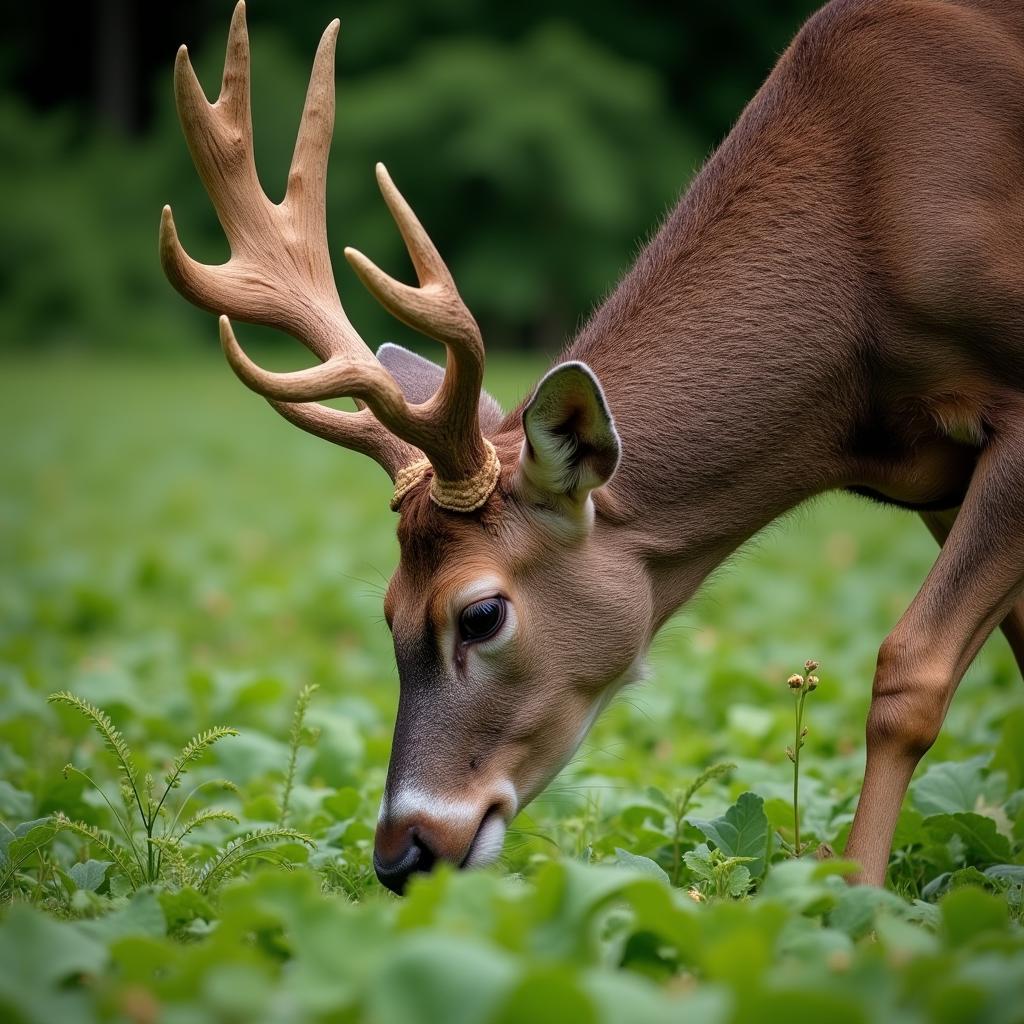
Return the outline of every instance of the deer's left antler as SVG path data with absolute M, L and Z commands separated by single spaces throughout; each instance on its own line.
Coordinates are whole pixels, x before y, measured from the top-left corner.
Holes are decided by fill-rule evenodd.
M 246 385 L 269 400 L 288 419 L 310 432 L 373 457 L 394 476 L 423 452 L 441 483 L 458 484 L 488 476 L 491 488 L 497 471 L 493 451 L 480 432 L 478 413 L 485 349 L 477 324 L 463 302 L 439 253 L 382 165 L 377 165 L 378 184 L 405 242 L 420 284 L 414 288 L 390 278 L 358 250 L 346 249 L 345 256 L 366 287 L 389 312 L 418 331 L 443 343 L 448 351 L 444 379 L 436 393 L 424 404 L 410 405 L 394 379 L 366 345 L 345 314 L 335 284 L 326 235 L 326 174 L 335 107 L 333 68 L 338 21 L 328 26 L 318 47 L 284 197 L 279 205 L 269 201 L 259 183 L 254 161 L 249 93 L 249 48 L 243 1 L 233 14 L 220 97 L 209 104 L 182 46 L 174 66 L 178 114 L 195 164 L 230 243 L 231 257 L 223 266 L 208 266 L 191 259 L 180 244 L 169 206 L 164 208 L 160 236 L 161 259 L 168 278 L 188 300 L 220 315 L 221 342 L 231 366 Z M 280 328 L 298 339 L 323 361 L 319 366 L 291 373 L 274 373 L 257 366 L 239 346 L 228 317 Z M 357 412 L 344 412 L 313 402 L 344 396 L 354 398 L 362 408 Z

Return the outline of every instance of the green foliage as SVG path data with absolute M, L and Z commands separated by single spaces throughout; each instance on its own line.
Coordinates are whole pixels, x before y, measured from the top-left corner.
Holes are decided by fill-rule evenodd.
M 200 788 L 191 790 L 172 817 L 165 805 L 171 791 L 177 789 L 197 760 L 221 739 L 239 735 L 237 729 L 221 726 L 205 729 L 191 738 L 174 758 L 164 777 L 166 785 L 159 798 L 155 798 L 149 773 L 141 783 L 133 755 L 125 739 L 104 711 L 70 692 L 64 691 L 50 695 L 48 703 L 68 706 L 81 714 L 97 731 L 116 762 L 122 777 L 123 811 L 119 812 L 91 777 L 68 763 L 64 775 L 78 774 L 102 798 L 123 836 L 119 837 L 92 824 L 73 820 L 61 811 L 19 837 L 16 829 L 7 847 L 6 868 L 0 879 L 0 889 L 16 878 L 18 867 L 33 854 L 38 852 L 60 831 L 70 832 L 106 853 L 112 860 L 71 865 L 62 875 L 77 890 L 95 891 L 104 880 L 107 867 L 113 866 L 124 886 L 131 890 L 161 882 L 169 872 L 177 886 L 195 886 L 201 894 L 212 891 L 246 862 L 257 858 L 289 864 L 289 855 L 280 848 L 282 843 L 298 843 L 313 849 L 316 843 L 303 833 L 282 826 L 255 829 L 233 839 L 214 851 L 204 866 L 196 865 L 200 852 L 183 843 L 196 829 L 214 822 L 238 823 L 238 817 L 224 809 L 206 808 L 196 811 L 179 827 L 180 817 Z M 300 696 L 293 726 L 293 743 L 288 771 L 289 786 L 294 776 L 296 751 L 311 690 L 307 687 Z M 132 823 L 138 810 L 138 826 Z M 145 836 L 137 840 L 137 831 Z
M 272 198 L 280 199 L 315 42 L 330 19 L 341 15 L 338 122 L 329 183 L 329 221 L 334 252 L 351 243 L 405 273 L 406 260 L 372 181 L 372 163 L 384 159 L 441 245 L 492 347 L 529 341 L 560 342 L 625 268 L 638 240 L 650 232 L 714 143 L 724 135 L 815 2 L 808 0 L 674 7 L 612 7 L 575 0 L 507 5 L 500 9 L 479 0 L 434 5 L 393 0 L 349 10 L 335 0 L 304 4 L 264 0 L 248 6 L 253 45 L 255 139 L 261 178 Z M 172 291 L 156 264 L 156 227 L 161 206 L 173 201 L 186 245 L 204 260 L 220 262 L 227 248 L 192 169 L 172 108 L 171 73 L 176 46 L 187 42 L 208 93 L 216 92 L 230 5 L 204 12 L 185 4 L 171 19 L 143 22 L 126 7 L 110 8 L 96 26 L 85 9 L 63 29 L 107 36 L 107 43 L 52 52 L 47 21 L 25 5 L 11 12 L 0 54 L 0 195 L 4 195 L 0 337 L 4 346 L 37 349 L 40 345 L 147 350 L 215 343 L 216 330 Z M 344 265 L 338 267 L 342 296 L 369 339 L 380 341 L 403 331 L 364 297 Z M 81 82 L 117 82 L 112 105 L 110 89 L 82 90 Z
M 863 725 L 877 645 L 912 595 L 933 555 L 932 540 L 914 519 L 837 498 L 789 519 L 713 581 L 709 594 L 668 626 L 652 653 L 652 681 L 614 701 L 566 772 L 512 824 L 502 863 L 489 871 L 418 878 L 398 902 L 372 876 L 372 836 L 385 775 L 397 693 L 390 639 L 380 619 L 381 585 L 396 556 L 386 476 L 366 461 L 287 429 L 217 361 L 8 364 L 0 378 L 0 425 L 11 442 L 0 470 L 0 638 L 0 880 L 0 1017 L 14 1021 L 397 1021 L 577 1020 L 716 1024 L 781 1019 L 1017 1024 L 1024 973 L 1024 793 L 1011 746 L 1024 694 L 1005 643 L 989 644 L 953 702 L 948 725 L 917 776 L 899 822 L 886 892 L 849 887 L 850 863 L 793 856 L 793 705 L 779 682 L 811 643 L 828 656 L 828 681 L 813 694 L 813 725 L 800 756 L 800 845 L 842 850 L 862 771 Z M 507 402 L 522 394 L 537 367 L 491 361 L 487 386 Z M 224 720 L 239 726 L 236 737 L 209 725 Z
M 684 855 L 684 861 L 693 874 L 696 884 L 690 893 L 703 899 L 709 897 L 741 897 L 747 894 L 752 884 L 751 871 L 748 865 L 757 860 L 752 856 L 730 856 L 722 846 L 711 849 L 705 844 L 701 844 Z
M 713 820 L 694 820 L 693 823 L 720 852 L 730 858 L 741 858 L 750 864 L 750 871 L 757 877 L 765 871 L 767 853 L 769 849 L 769 823 L 764 811 L 764 800 L 759 796 L 749 792 L 741 795 L 737 802 L 721 816 Z

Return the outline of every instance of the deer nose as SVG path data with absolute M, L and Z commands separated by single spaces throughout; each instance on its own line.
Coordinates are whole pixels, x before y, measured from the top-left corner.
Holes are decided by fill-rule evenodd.
M 373 858 L 374 870 L 380 882 L 386 887 L 397 894 L 402 896 L 409 877 L 416 872 L 429 872 L 436 863 L 437 857 L 434 851 L 413 829 L 407 833 L 406 846 L 395 857 L 382 856 L 380 849 L 375 849 Z

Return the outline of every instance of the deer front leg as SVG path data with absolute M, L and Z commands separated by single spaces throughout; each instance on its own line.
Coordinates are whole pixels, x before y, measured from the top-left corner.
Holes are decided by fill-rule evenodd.
M 1018 600 L 1000 625 L 1013 653 L 1019 669 L 1024 676 L 1024 600 Z M 940 546 L 944 545 L 958 513 L 959 509 L 951 509 L 945 511 L 920 513 L 921 518 Z
M 905 792 L 917 764 L 937 736 L 956 687 L 984 640 L 1010 613 L 1024 588 L 1024 429 L 1017 427 L 992 439 L 979 460 L 968 493 L 936 561 L 918 595 L 880 649 L 867 724 L 867 763 L 863 788 L 845 854 L 861 864 L 860 881 L 881 886 L 884 882 L 892 836 Z

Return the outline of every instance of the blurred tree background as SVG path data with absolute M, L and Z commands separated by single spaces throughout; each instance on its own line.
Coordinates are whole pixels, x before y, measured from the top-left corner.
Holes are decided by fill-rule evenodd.
M 247 9 L 253 49 L 253 99 L 257 162 L 267 194 L 280 199 L 313 53 L 322 28 L 336 15 L 343 20 L 337 70 L 339 104 L 329 182 L 330 235 L 343 302 L 371 345 L 401 333 L 359 288 L 339 254 L 344 244 L 356 245 L 396 275 L 411 274 L 373 179 L 373 162 L 383 160 L 435 239 L 492 346 L 557 346 L 630 264 L 634 252 L 729 127 L 815 3 L 810 0 L 614 4 L 592 0 L 528 0 L 502 5 L 476 0 L 311 0 L 251 0 Z M 10 348 L 184 348 L 216 343 L 212 323 L 178 297 L 162 277 L 155 249 L 161 204 L 172 202 L 184 244 L 197 259 L 226 259 L 226 245 L 188 157 L 174 113 L 171 79 L 175 46 L 186 41 L 208 95 L 216 94 L 232 3 L 191 0 L 153 6 L 130 0 L 96 0 L 75 5 L 22 4 L 7 8 L 0 50 L 0 190 L 2 210 L 0 345 Z

